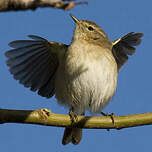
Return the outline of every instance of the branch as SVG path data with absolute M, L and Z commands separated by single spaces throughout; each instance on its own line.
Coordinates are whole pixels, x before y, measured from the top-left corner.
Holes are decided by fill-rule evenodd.
M 150 125 L 152 124 L 152 113 L 137 114 L 133 115 L 121 116 L 114 116 L 114 124 L 113 122 L 111 118 L 112 117 L 106 116 L 99 117 L 95 116 L 79 116 L 77 117 L 77 121 L 74 123 L 72 123 L 69 115 L 67 115 L 55 114 L 48 110 L 49 109 L 31 110 L 14 110 L 4 109 L 0 109 L 0 122 L 1 124 L 6 123 L 17 123 L 32 124 L 48 126 L 65 127 L 70 127 L 87 128 L 106 129 L 119 129 L 133 127 L 137 126 Z
M 30 10 L 28 9 L 34 10 L 40 7 L 48 7 L 57 8 L 65 10 L 69 10 L 73 8 L 74 6 L 84 4 L 88 4 L 88 2 L 75 2 L 75 0 L 0 0 L 0 12 L 9 11 L 26 10 Z

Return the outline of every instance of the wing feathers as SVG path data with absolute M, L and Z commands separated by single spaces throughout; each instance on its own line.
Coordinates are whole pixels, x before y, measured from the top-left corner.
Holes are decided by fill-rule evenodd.
M 43 55 L 45 59 L 46 55 L 45 52 L 42 52 L 38 54 L 34 56 L 32 56 L 26 60 L 25 60 L 18 64 L 13 64 L 13 60 L 12 62 L 12 66 L 10 70 L 10 71 L 12 74 L 16 74 L 16 73 L 25 69 L 33 65 L 34 64 L 32 63 L 37 64 L 42 61 L 40 60 L 43 59 Z
M 41 41 L 42 42 L 43 41 L 44 42 L 48 41 L 47 40 L 41 37 L 34 35 L 28 35 L 28 37 L 33 39 L 37 41 Z
M 17 65 L 21 64 L 21 63 L 25 62 L 31 58 L 35 56 L 35 57 L 43 53 L 45 53 L 45 48 L 35 48 L 37 49 L 33 49 L 21 55 L 17 55 L 19 56 L 9 58 L 6 63 L 8 64 L 6 65 L 12 66 L 10 67 Z
M 19 82 L 22 83 L 23 83 L 25 87 L 31 87 L 31 86 L 33 82 L 32 83 L 33 78 L 37 77 L 40 78 L 39 72 L 40 73 L 43 69 L 43 67 L 46 71 L 47 60 L 48 62 L 49 58 L 45 58 L 45 60 L 43 60 L 39 63 L 38 64 L 34 64 L 26 69 L 24 70 L 23 71 L 22 73 L 19 73 L 23 75 L 23 74 L 25 75 L 21 77 L 23 78 L 20 80 L 23 80 Z M 25 71 L 27 72 L 23 72 Z
M 49 97 L 54 95 L 55 91 L 54 87 L 51 87 L 54 85 L 50 86 L 50 84 L 54 84 L 55 80 L 55 72 L 50 78 L 46 84 L 42 87 L 40 89 L 38 92 L 39 95 L 49 98 Z
M 143 35 L 143 33 L 136 33 L 133 32 L 129 33 L 120 39 L 131 45 L 132 46 L 136 46 L 140 44 L 141 43 L 141 39 L 140 39 Z
M 143 33 L 136 33 L 133 32 L 129 33 L 123 37 L 119 39 L 112 42 L 113 45 L 112 52 L 116 60 L 118 67 L 118 72 L 119 70 L 124 63 L 128 60 L 128 55 L 132 55 L 134 54 L 136 50 L 134 46 L 136 46 L 140 44 L 141 43 L 141 39 L 143 35 Z
M 38 41 L 28 40 L 15 40 L 17 41 L 10 42 L 8 45 L 13 48 L 19 48 L 28 46 L 33 45 L 43 44 L 42 43 L 42 41 Z
M 7 62 L 6 62 L 10 69 L 9 69 L 12 75 L 13 73 L 14 78 L 17 80 L 26 87 L 31 87 L 29 88 L 33 91 L 37 91 L 38 89 L 38 94 L 40 95 L 48 98 L 54 95 L 54 84 L 56 71 L 58 67 L 59 62 L 58 59 L 59 53 L 64 54 L 67 49 L 68 46 L 60 43 L 54 42 L 50 42 L 45 39 L 38 36 L 32 35 L 28 36 L 34 40 L 17 40 L 10 43 L 9 42 L 9 46 L 15 48 L 11 50 L 6 52 L 5 54 L 8 59 Z
M 45 47 L 43 45 L 39 45 L 35 44 L 37 45 L 30 45 L 28 46 L 15 49 L 13 49 L 9 51 L 6 52 L 5 55 L 7 58 L 12 58 L 20 56 L 25 54 L 26 53 L 36 50 L 38 50 L 38 48 Z

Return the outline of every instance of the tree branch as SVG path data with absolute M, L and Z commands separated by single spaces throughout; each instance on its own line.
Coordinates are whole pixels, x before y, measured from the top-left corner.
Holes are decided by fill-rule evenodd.
M 69 115 L 67 115 L 55 114 L 48 110 L 49 109 L 31 110 L 14 110 L 4 109 L 0 109 L 0 122 L 1 124 L 6 123 L 17 123 L 32 124 L 48 126 L 65 127 L 70 127 L 87 128 L 106 129 L 119 129 L 133 127 L 147 125 L 151 125 L 152 123 L 152 113 L 137 114 L 133 115 L 121 116 L 114 116 L 114 124 L 110 116 L 104 116 L 100 117 L 94 116 L 79 116 L 77 117 L 77 121 L 74 123 L 72 123 L 72 122 Z
M 40 7 L 48 7 L 57 8 L 65 10 L 69 10 L 73 8 L 74 6 L 83 4 L 87 4 L 89 3 L 85 1 L 81 2 L 77 2 L 74 0 L 0 0 L 0 12 L 9 11 L 26 10 L 30 10 L 28 9 L 34 10 Z

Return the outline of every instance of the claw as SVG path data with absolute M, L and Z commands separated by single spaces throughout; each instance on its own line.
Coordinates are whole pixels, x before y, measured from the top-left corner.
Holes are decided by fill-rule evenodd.
M 113 111 L 110 115 L 110 113 L 106 113 L 106 114 L 103 112 L 100 113 L 104 116 L 109 116 L 111 119 L 114 126 L 115 124 L 114 118 L 114 114 Z M 110 129 L 107 129 L 108 132 Z
M 49 116 L 51 112 L 50 110 L 46 109 L 40 109 L 40 113 L 44 120 L 46 120 Z
M 72 111 L 72 108 L 69 112 L 69 114 L 72 124 L 78 121 L 77 115 Z

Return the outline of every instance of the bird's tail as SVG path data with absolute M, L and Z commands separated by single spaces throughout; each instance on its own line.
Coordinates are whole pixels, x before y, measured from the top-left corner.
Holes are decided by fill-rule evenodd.
M 62 142 L 63 145 L 65 145 L 71 142 L 75 145 L 79 144 L 81 140 L 82 136 L 82 129 L 80 128 L 65 128 L 63 137 Z

